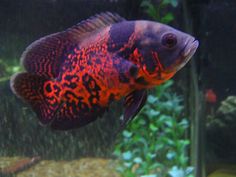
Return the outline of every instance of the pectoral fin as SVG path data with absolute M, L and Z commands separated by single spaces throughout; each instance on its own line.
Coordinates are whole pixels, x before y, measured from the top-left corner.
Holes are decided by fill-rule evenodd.
M 146 101 L 147 97 L 147 91 L 145 90 L 135 90 L 125 97 L 125 104 L 124 102 L 125 109 L 124 116 L 121 125 L 121 129 L 123 129 L 127 124 L 130 121 L 134 118 L 144 105 Z

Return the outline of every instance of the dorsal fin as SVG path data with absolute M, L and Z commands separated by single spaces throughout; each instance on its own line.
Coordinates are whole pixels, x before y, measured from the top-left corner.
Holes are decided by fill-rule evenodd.
M 83 37 L 84 35 L 97 30 L 118 22 L 125 21 L 125 19 L 118 15 L 119 14 L 108 12 L 103 12 L 105 13 L 96 14 L 96 15 L 89 18 L 88 19 L 81 22 L 76 25 L 73 26 L 67 30 L 67 32 L 75 34 L 77 34 L 77 36 L 79 36 Z
M 64 31 L 56 33 L 43 37 L 29 45 L 26 49 L 22 55 L 21 60 L 22 64 L 26 70 L 31 73 L 50 78 L 57 78 L 63 58 L 67 50 L 70 50 L 70 47 L 74 45 L 79 45 L 80 42 L 90 33 L 103 28 L 112 24 L 120 22 L 126 20 L 117 14 L 113 14 L 109 12 L 104 12 L 106 13 L 101 13 L 91 17 L 90 18 L 79 23 Z
M 49 78 L 56 78 L 58 75 L 60 66 L 62 62 L 63 56 L 63 51 L 65 50 L 65 46 L 71 43 L 71 39 L 64 37 L 63 33 L 53 33 L 55 34 L 48 35 L 37 40 L 30 44 L 23 53 L 21 57 L 21 63 L 24 67 L 26 71 L 30 73 L 48 77 Z

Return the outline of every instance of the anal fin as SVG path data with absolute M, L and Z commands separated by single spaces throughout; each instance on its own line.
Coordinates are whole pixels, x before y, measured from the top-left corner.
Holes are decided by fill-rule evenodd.
M 44 125 L 49 125 L 52 129 L 61 130 L 68 130 L 81 127 L 91 122 L 96 120 L 100 116 L 102 116 L 106 109 L 105 107 L 100 107 L 97 105 L 90 108 L 86 107 L 86 105 L 82 105 L 82 103 L 74 104 L 64 98 L 64 100 L 61 100 L 58 93 L 61 89 L 57 82 L 49 80 L 45 77 L 34 74 L 24 72 L 13 75 L 10 82 L 12 91 L 19 97 L 29 104 L 35 112 L 40 121 Z
M 58 110 L 56 112 L 55 117 L 52 122 L 50 126 L 52 129 L 59 130 L 69 130 L 82 127 L 94 121 L 99 117 L 103 115 L 107 108 L 97 105 L 93 105 L 89 108 L 82 100 L 76 103 L 68 100 L 65 100 L 60 106 Z

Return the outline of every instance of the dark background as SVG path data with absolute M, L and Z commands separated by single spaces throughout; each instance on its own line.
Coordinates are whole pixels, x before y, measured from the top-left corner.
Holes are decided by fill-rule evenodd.
M 107 11 L 116 12 L 128 19 L 142 19 L 140 18 L 150 19 L 143 11 L 140 7 L 141 0 L 65 0 L 4 0 L 0 0 L 0 58 L 14 59 L 19 58 L 25 47 L 38 38 L 51 33 L 63 30 L 97 13 Z M 188 6 L 193 18 L 195 36 L 200 40 L 200 48 L 196 62 L 198 66 L 199 77 L 199 83 L 205 88 L 213 88 L 216 92 L 219 98 L 222 99 L 227 95 L 236 93 L 236 78 L 235 73 L 236 57 L 236 48 L 235 44 L 236 38 L 236 25 L 235 21 L 236 11 L 236 1 L 230 0 L 189 0 Z M 183 19 L 181 5 L 181 0 L 178 8 L 174 9 L 177 19 L 172 25 L 183 30 Z

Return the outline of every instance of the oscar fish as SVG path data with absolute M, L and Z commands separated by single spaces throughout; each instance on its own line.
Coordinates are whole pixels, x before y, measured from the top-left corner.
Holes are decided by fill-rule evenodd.
M 117 14 L 107 12 L 98 14 L 83 21 L 63 31 L 48 35 L 37 40 L 28 46 L 21 56 L 21 63 L 26 71 L 14 74 L 11 78 L 10 83 L 12 91 L 20 98 L 30 105 L 43 125 L 49 125 L 52 129 L 63 130 L 67 130 L 82 127 L 102 116 L 112 102 L 124 98 L 124 115 L 120 126 L 123 127 L 134 118 L 144 105 L 147 97 L 147 90 L 164 82 L 174 76 L 174 74 L 186 64 L 193 55 L 198 47 L 199 42 L 192 36 L 161 23 L 151 21 L 141 20 L 128 21 Z

